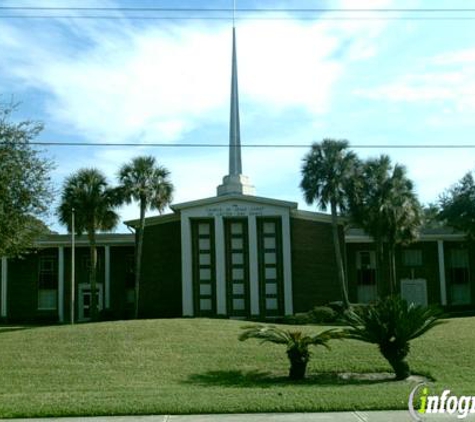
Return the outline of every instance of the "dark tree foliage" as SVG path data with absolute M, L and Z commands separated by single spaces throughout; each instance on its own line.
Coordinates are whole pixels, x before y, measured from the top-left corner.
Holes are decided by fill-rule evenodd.
M 441 221 L 455 229 L 464 232 L 468 240 L 472 242 L 475 240 L 475 183 L 473 175 L 469 172 L 456 184 L 446 191 L 439 199 L 439 206 L 440 210 L 438 217 Z
M 12 257 L 19 256 L 32 246 L 33 241 L 40 235 L 47 231 L 46 226 L 39 220 L 48 213 L 53 191 L 50 175 L 53 166 L 51 161 L 41 156 L 40 152 L 31 147 L 30 143 L 43 129 L 42 123 L 31 121 L 12 122 L 11 117 L 17 105 L 0 103 L 0 256 L 7 256 Z

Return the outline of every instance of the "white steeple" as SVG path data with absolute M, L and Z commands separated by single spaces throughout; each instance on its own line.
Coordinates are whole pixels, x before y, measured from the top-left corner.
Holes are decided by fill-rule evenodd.
M 232 68 L 230 116 L 229 147 L 229 174 L 223 178 L 223 183 L 217 189 L 217 196 L 232 194 L 254 195 L 255 191 L 247 176 L 242 175 L 241 149 L 240 134 L 239 104 L 238 91 L 237 61 L 236 52 L 236 41 L 235 28 L 233 25 Z

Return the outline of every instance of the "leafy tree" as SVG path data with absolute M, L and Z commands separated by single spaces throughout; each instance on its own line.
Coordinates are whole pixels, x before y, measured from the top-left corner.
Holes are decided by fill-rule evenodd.
M 475 184 L 473 174 L 468 172 L 460 181 L 445 192 L 439 199 L 439 203 L 440 211 L 438 215 L 439 220 L 452 227 L 465 233 L 468 241 L 475 242 Z
M 155 158 L 151 156 L 141 156 L 133 158 L 129 163 L 122 166 L 119 172 L 119 181 L 120 185 L 118 189 L 121 200 L 126 203 L 138 202 L 140 209 L 140 222 L 137 231 L 137 248 L 135 258 L 135 318 L 139 318 L 138 317 L 142 253 L 145 230 L 145 218 L 147 210 L 158 210 L 160 215 L 171 202 L 174 188 L 169 178 L 170 172 L 164 167 L 157 164 Z
M 374 304 L 363 307 L 359 312 L 351 311 L 347 312 L 345 318 L 346 322 L 350 327 L 343 331 L 344 337 L 378 345 L 380 352 L 389 363 L 395 372 L 397 380 L 406 379 L 410 374 L 410 368 L 406 360 L 408 354 L 410 350 L 410 341 L 424 334 L 434 327 L 442 323 L 440 319 L 441 313 L 439 309 L 431 307 L 424 307 L 419 305 L 409 304 L 403 299 L 398 296 L 389 296 Z
M 50 172 L 53 167 L 52 162 L 42 157 L 39 151 L 33 149 L 30 143 L 41 131 L 43 127 L 41 123 L 30 121 L 15 123 L 10 120 L 12 114 L 16 108 L 15 104 L 0 104 L 0 256 L 18 256 L 31 246 L 36 238 L 47 231 L 47 227 L 38 220 L 46 215 L 52 198 L 53 190 L 50 177 Z
M 359 169 L 359 175 L 353 180 L 350 197 L 350 213 L 354 222 L 363 228 L 374 240 L 376 244 L 377 268 L 380 280 L 383 280 L 384 255 L 386 246 L 389 263 L 389 283 L 390 291 L 394 293 L 396 286 L 396 273 L 395 254 L 396 246 L 409 244 L 417 238 L 422 221 L 422 210 L 414 190 L 413 183 L 407 176 L 405 167 L 397 164 L 393 166 L 388 156 L 383 155 L 378 158 L 366 161 Z
M 345 308 L 349 308 L 349 303 L 338 225 L 338 212 L 346 211 L 348 204 L 348 192 L 347 188 L 350 182 L 354 178 L 357 159 L 355 154 L 348 150 L 348 141 L 342 140 L 324 139 L 322 143 L 314 143 L 310 151 L 304 158 L 302 170 L 302 179 L 300 186 L 303 191 L 305 199 L 308 204 L 316 203 L 324 212 L 330 206 L 332 221 L 333 240 L 337 265 L 337 271 L 343 304 Z
M 311 356 L 309 345 L 319 346 L 320 345 L 329 349 L 328 341 L 332 339 L 341 338 L 341 334 L 334 329 L 326 330 L 313 336 L 307 335 L 299 331 L 293 331 L 285 330 L 274 326 L 255 325 L 243 327 L 245 330 L 239 337 L 240 342 L 250 339 L 257 339 L 262 341 L 262 343 L 267 342 L 278 344 L 282 344 L 287 346 L 287 355 L 290 362 L 289 378 L 293 380 L 300 380 L 305 377 L 306 369 Z
M 81 169 L 67 178 L 64 183 L 58 214 L 60 222 L 67 227 L 68 231 L 72 233 L 72 215 L 73 209 L 75 216 L 75 230 L 77 234 L 87 233 L 90 249 L 90 260 L 89 277 L 91 288 L 91 319 L 96 320 L 98 316 L 98 307 L 96 293 L 97 260 L 96 235 L 97 231 L 108 231 L 115 228 L 119 220 L 119 216 L 114 210 L 117 204 L 114 190 L 110 188 L 104 175 L 98 169 L 90 168 L 88 169 Z

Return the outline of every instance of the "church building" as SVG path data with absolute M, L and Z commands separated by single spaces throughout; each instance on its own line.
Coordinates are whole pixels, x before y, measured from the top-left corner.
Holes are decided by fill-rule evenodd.
M 171 206 L 173 214 L 147 218 L 144 238 L 140 302 L 139 306 L 141 317 L 174 316 L 216 316 L 273 318 L 309 310 L 314 306 L 341 299 L 337 276 L 330 215 L 298 210 L 297 203 L 256 196 L 254 188 L 242 169 L 235 28 L 233 38 L 229 146 L 229 171 L 219 186 L 215 197 L 195 200 Z M 129 227 L 138 227 L 138 221 L 128 221 Z

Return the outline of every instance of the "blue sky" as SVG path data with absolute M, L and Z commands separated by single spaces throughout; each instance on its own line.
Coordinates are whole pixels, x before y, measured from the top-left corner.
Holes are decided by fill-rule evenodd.
M 53 177 L 59 191 L 65 176 L 82 167 L 97 167 L 106 173 L 113 184 L 119 165 L 138 154 L 153 154 L 159 162 L 169 168 L 176 188 L 175 203 L 216 195 L 216 187 L 227 172 L 227 149 L 149 148 L 146 143 L 227 143 L 228 137 L 231 49 L 231 20 L 177 19 L 129 19 L 130 12 L 30 11 L 11 11 L 0 11 L 0 93 L 6 101 L 12 96 L 23 104 L 15 118 L 31 118 L 46 123 L 39 141 L 139 143 L 141 147 L 47 147 L 47 154 L 58 164 Z M 475 144 L 475 45 L 474 20 L 444 20 L 410 19 L 406 17 L 475 17 L 475 11 L 452 13 L 377 13 L 313 14 L 314 19 L 302 19 L 300 14 L 253 15 L 259 19 L 237 19 L 238 64 L 241 110 L 241 138 L 243 144 L 309 144 L 327 138 L 345 138 L 353 145 L 428 145 Z M 432 202 L 447 188 L 475 167 L 475 149 L 356 149 L 361 158 L 387 153 L 396 162 L 406 165 L 422 202 Z M 258 195 L 299 202 L 300 208 L 307 209 L 299 189 L 301 160 L 307 149 L 247 149 L 243 150 L 243 172 L 252 179 Z M 466 0 L 402 0 L 252 1 L 238 0 L 237 8 L 467 8 Z M 230 8 L 232 0 L 178 2 L 169 0 L 78 1 L 11 1 L 0 1 L 0 6 L 157 7 Z M 137 218 L 138 209 L 133 206 L 121 209 L 123 219 Z M 103 14 L 117 19 L 79 19 L 76 14 L 98 15 Z M 51 17 L 43 19 L 25 17 L 45 13 Z M 328 19 L 359 16 L 372 19 Z M 142 11 L 134 15 L 151 17 L 151 12 Z M 49 224 L 60 230 L 52 215 Z M 69 18 L 52 18 L 55 13 Z M 180 17 L 191 17 L 191 13 L 181 13 Z M 20 18 L 4 18 L 11 13 Z M 384 15 L 396 19 L 379 19 Z M 250 17 L 239 13 L 238 18 Z

